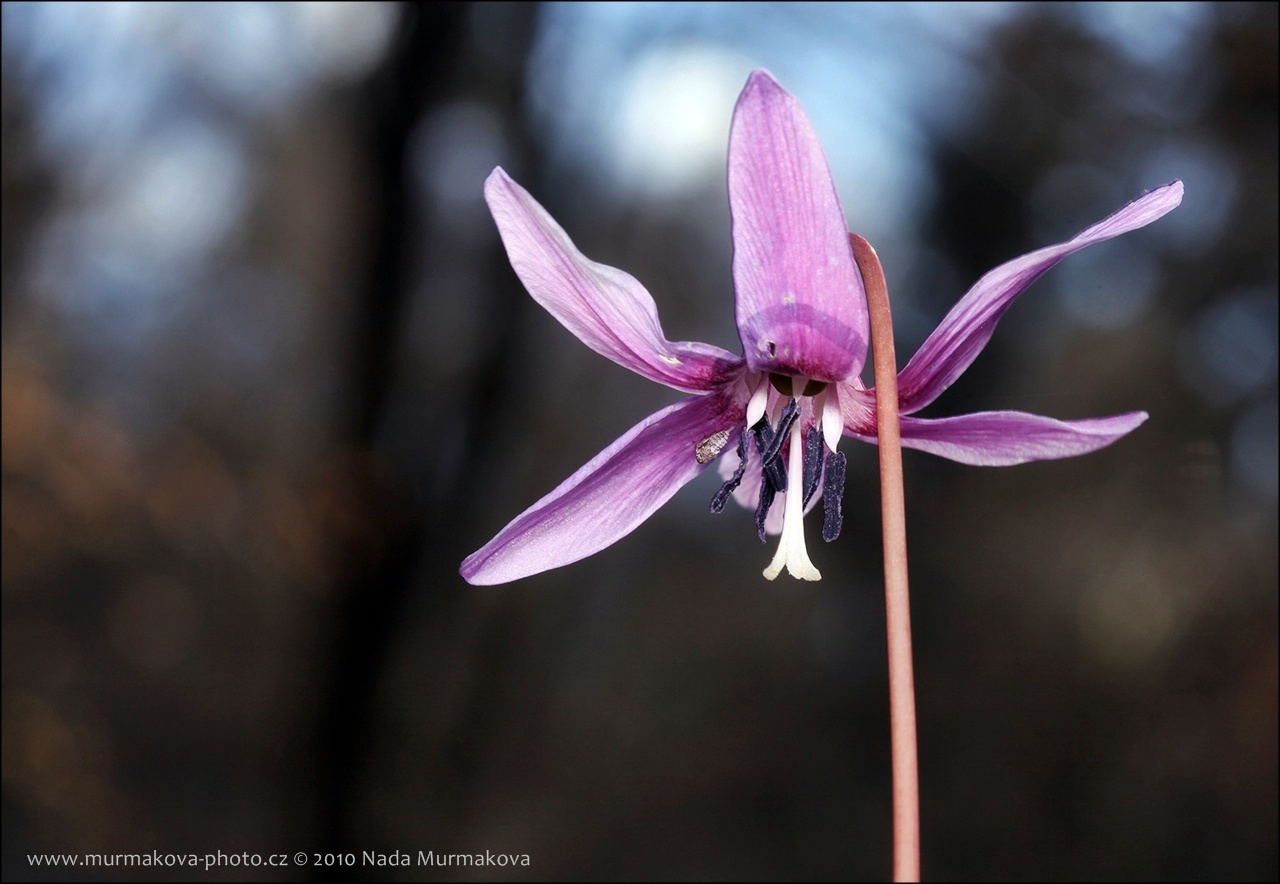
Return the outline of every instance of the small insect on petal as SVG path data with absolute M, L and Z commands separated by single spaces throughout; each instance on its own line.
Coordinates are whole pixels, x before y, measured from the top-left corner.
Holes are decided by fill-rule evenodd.
M 724 429 L 714 433 L 695 444 L 695 456 L 698 464 L 706 464 L 713 460 L 723 451 L 727 444 L 731 431 L 730 429 Z

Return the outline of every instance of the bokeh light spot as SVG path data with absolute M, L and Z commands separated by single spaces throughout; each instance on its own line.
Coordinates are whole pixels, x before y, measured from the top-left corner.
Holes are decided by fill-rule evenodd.
M 616 110 L 617 122 L 611 129 L 615 133 L 618 174 L 623 184 L 640 193 L 660 198 L 672 196 L 714 179 L 724 171 L 731 110 L 752 66 L 744 57 L 712 45 L 659 45 L 631 67 L 622 89 L 622 98 Z

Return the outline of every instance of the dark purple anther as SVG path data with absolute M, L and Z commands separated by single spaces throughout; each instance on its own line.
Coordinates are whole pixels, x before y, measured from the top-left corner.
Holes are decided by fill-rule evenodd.
M 787 478 L 786 471 L 779 457 L 775 456 L 771 461 L 764 458 L 765 452 L 772 447 L 776 437 L 774 431 L 769 425 L 767 417 L 760 420 L 752 429 L 755 438 L 757 449 L 762 457 L 762 469 L 766 483 L 772 484 L 775 491 L 786 491 L 787 485 Z
M 823 451 L 823 437 L 819 427 L 814 425 L 809 431 L 805 439 L 803 458 L 803 497 L 802 504 L 807 507 L 818 487 L 822 473 Z
M 765 522 L 770 508 L 777 492 L 766 472 L 761 483 L 760 496 L 755 515 L 755 521 L 759 538 L 762 543 L 766 542 Z
M 798 417 L 799 409 L 799 401 L 793 398 L 784 409 L 780 417 L 778 426 L 766 450 L 761 451 L 763 461 L 767 464 L 780 461 L 780 454 L 783 444 L 787 441 L 792 425 Z M 784 491 L 786 487 L 780 487 L 778 491 Z
M 824 502 L 824 514 L 822 534 L 824 541 L 831 542 L 838 538 L 842 525 L 842 498 L 846 469 L 846 455 L 842 452 L 836 451 L 828 454 L 826 458 L 823 484 Z
M 713 497 L 710 506 L 710 511 L 717 514 L 721 512 L 731 494 L 736 490 L 742 479 L 746 468 L 747 458 L 747 434 L 744 430 L 739 436 L 737 451 L 740 462 L 731 478 L 725 481 Z

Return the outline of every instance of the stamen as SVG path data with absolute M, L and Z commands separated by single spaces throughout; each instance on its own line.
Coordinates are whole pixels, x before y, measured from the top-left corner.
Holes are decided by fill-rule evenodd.
M 771 460 L 764 458 L 765 452 L 771 448 L 776 437 L 766 418 L 762 418 L 760 422 L 753 426 L 752 430 L 758 450 L 762 457 L 762 469 L 766 481 L 772 485 L 775 491 L 787 491 L 787 475 L 777 455 Z
M 759 500 L 755 515 L 755 522 L 759 538 L 762 544 L 767 542 L 765 524 L 769 510 L 773 503 L 777 492 L 767 472 L 762 477 Z
M 756 378 L 756 385 L 749 400 L 746 410 L 746 426 L 750 428 L 755 426 L 765 414 L 770 384 L 762 374 Z
M 806 580 L 820 580 L 821 576 L 808 557 L 803 535 L 803 506 L 801 489 L 803 484 L 803 459 L 801 429 L 798 423 L 792 421 L 788 472 L 791 477 L 792 493 L 787 493 L 782 534 L 778 549 L 772 561 L 763 573 L 767 580 L 774 580 L 784 566 L 793 577 Z
M 839 401 L 838 388 L 833 384 L 825 392 L 821 406 L 821 419 L 822 433 L 828 449 L 834 453 L 844 431 L 844 420 Z M 815 411 L 818 404 L 815 400 Z
M 823 453 L 823 437 L 817 426 L 810 428 L 805 438 L 803 468 L 803 503 L 806 508 L 819 487 L 819 481 L 822 475 Z
M 769 442 L 767 450 L 761 450 L 763 460 L 768 463 L 779 459 L 779 454 L 783 444 L 786 440 L 792 425 L 799 415 L 799 400 L 792 398 L 788 403 L 779 419 L 777 428 L 774 432 L 773 438 Z M 785 486 L 778 490 L 786 490 Z
M 832 542 L 837 538 L 842 528 L 842 497 L 845 480 L 846 466 L 846 457 L 843 452 L 835 451 L 829 453 L 826 458 L 823 486 L 824 500 L 824 517 L 822 535 L 825 542 Z
M 717 514 L 723 511 L 728 499 L 740 483 L 745 473 L 747 457 L 747 432 L 743 431 L 739 435 L 737 450 L 739 464 L 730 479 L 726 480 L 712 498 L 710 505 L 710 511 Z

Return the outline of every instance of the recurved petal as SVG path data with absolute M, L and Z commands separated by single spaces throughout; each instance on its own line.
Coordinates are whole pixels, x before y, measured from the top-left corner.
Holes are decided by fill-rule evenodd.
M 532 297 L 591 349 L 647 378 L 685 392 L 707 392 L 734 374 L 742 367 L 742 359 L 716 346 L 693 342 L 674 343 L 665 339 L 652 297 L 638 281 L 625 272 L 587 259 L 545 209 L 499 167 L 486 180 L 485 195 L 514 269 Z
M 683 486 L 707 467 L 696 459 L 695 446 L 717 430 L 735 427 L 743 421 L 744 409 L 728 396 L 715 394 L 692 397 L 654 414 L 639 423 L 499 532 L 490 542 L 463 562 L 460 572 L 471 584 L 486 585 L 508 582 L 578 561 L 607 547 L 634 530 Z M 736 435 L 727 444 L 736 445 Z
M 848 239 L 846 223 L 820 143 L 801 106 L 766 72 L 758 70 L 751 75 L 735 107 L 730 138 L 728 178 L 734 248 L 733 269 L 736 293 L 736 320 L 749 368 L 830 381 L 844 380 L 860 371 L 866 356 L 868 329 L 865 295 Z
M 900 421 L 902 446 L 924 451 L 962 463 L 977 466 L 1008 466 L 1036 460 L 1061 459 L 1089 453 L 1110 445 L 1142 424 L 1149 416 L 1144 412 L 1134 412 L 1105 418 L 1065 421 L 1017 411 L 978 412 L 949 418 L 929 419 L 901 416 Z M 877 436 L 849 433 L 865 441 L 876 443 Z
M 903 413 L 911 413 L 929 404 L 964 372 L 989 341 L 1000 318 L 1018 296 L 1060 260 L 1090 245 L 1105 241 L 1153 222 L 1179 205 L 1183 194 L 1183 183 L 1175 181 L 1148 193 L 1066 242 L 1035 251 L 1000 266 L 983 276 L 953 308 L 920 348 L 900 374 L 898 380 L 900 407 Z

